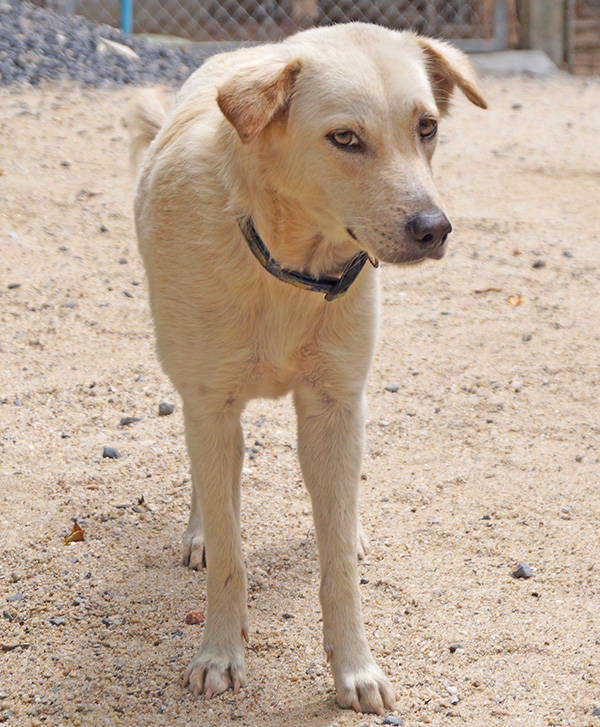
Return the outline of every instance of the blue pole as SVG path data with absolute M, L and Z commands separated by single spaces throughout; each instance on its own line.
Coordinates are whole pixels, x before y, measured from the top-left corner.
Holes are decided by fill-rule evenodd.
M 131 34 L 132 30 L 133 20 L 133 6 L 134 0 L 122 0 L 121 5 L 121 27 L 122 31 L 126 34 Z

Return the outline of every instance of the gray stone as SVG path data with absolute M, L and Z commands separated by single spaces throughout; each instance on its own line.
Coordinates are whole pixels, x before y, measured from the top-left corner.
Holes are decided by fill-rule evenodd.
M 174 410 L 175 406 L 174 404 L 167 401 L 161 401 L 159 404 L 159 416 L 167 416 L 172 414 Z
M 395 385 L 389 385 L 385 386 L 385 390 L 389 392 L 394 393 L 398 392 L 399 388 L 399 386 L 394 384 Z
M 23 601 L 24 597 L 21 593 L 17 593 L 13 595 L 6 598 L 7 603 L 8 602 L 12 602 Z
M 401 727 L 403 725 L 403 721 L 401 718 L 394 716 L 389 715 L 391 716 L 384 717 L 386 718 L 383 720 L 382 724 L 387 725 L 393 725 L 397 727 Z
M 130 416 L 126 416 L 121 418 L 119 422 L 120 426 L 128 426 L 134 423 L 141 421 L 143 419 L 140 417 Z
M 593 716 L 600 716 L 600 705 L 595 705 L 597 706 L 594 706 L 592 713 Z
M 517 578 L 527 579 L 531 578 L 533 574 L 531 570 L 528 565 L 522 562 L 519 562 L 515 569 L 512 572 L 512 577 Z
M 49 622 L 55 626 L 59 626 L 63 624 L 66 620 L 66 616 L 57 616 L 49 619 Z
M 120 453 L 116 448 L 105 446 L 103 449 L 102 458 L 117 459 L 121 457 Z

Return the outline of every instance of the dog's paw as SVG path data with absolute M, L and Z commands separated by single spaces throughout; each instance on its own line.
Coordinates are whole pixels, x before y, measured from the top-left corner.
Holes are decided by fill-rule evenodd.
M 194 570 L 199 570 L 206 567 L 206 558 L 204 540 L 203 535 L 194 535 L 186 533 L 183 540 L 182 559 L 182 564 L 187 567 Z
M 336 680 L 336 701 L 341 708 L 351 708 L 358 712 L 384 714 L 386 710 L 395 710 L 395 697 L 391 683 L 375 663 L 371 662 L 364 667 L 353 670 L 343 671 Z
M 184 685 L 188 687 L 196 697 L 203 693 L 209 698 L 232 688 L 234 693 L 238 693 L 242 686 L 245 686 L 245 678 L 244 659 L 242 653 L 232 653 L 225 655 L 218 655 L 201 649 L 193 658 L 184 675 Z

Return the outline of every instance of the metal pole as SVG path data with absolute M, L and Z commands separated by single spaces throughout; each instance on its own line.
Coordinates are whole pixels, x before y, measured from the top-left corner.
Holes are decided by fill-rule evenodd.
M 133 20 L 133 6 L 134 0 L 122 0 L 121 5 L 121 30 L 126 34 L 131 34 L 132 30 Z

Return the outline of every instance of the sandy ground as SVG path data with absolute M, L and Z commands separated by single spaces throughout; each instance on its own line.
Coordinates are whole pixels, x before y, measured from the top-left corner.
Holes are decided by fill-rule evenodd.
M 552 80 L 484 79 L 491 110 L 485 114 L 458 98 L 453 116 L 444 124 L 435 169 L 455 231 L 445 260 L 407 269 L 383 268 L 383 328 L 369 387 L 370 411 L 361 510 L 373 552 L 360 566 L 366 627 L 377 659 L 393 680 L 404 725 L 532 726 L 600 724 L 592 709 L 600 703 L 599 423 L 600 371 L 600 176 L 600 82 L 558 77 Z M 248 452 L 243 473 L 243 541 L 249 574 L 250 644 L 247 650 L 248 686 L 240 695 L 194 700 L 180 684 L 180 674 L 198 645 L 203 627 L 185 625 L 186 613 L 205 606 L 205 574 L 189 572 L 179 564 L 180 543 L 187 516 L 190 486 L 180 404 L 156 361 L 143 272 L 133 235 L 126 141 L 120 118 L 130 91 L 88 92 L 56 87 L 43 90 L 0 89 L 0 602 L 0 719 L 16 725 L 223 725 L 309 727 L 381 724 L 381 718 L 338 710 L 321 646 L 316 550 L 309 503 L 297 462 L 291 401 L 254 401 L 243 417 Z M 85 542 L 63 544 L 75 517 L 85 530 Z M 510 574 L 519 560 L 531 566 L 533 578 L 518 581 Z M 172 416 L 157 416 L 163 398 L 177 404 Z M 117 461 L 101 457 L 104 445 L 120 450 Z M 143 418 L 130 426 L 118 426 L 123 415 Z

